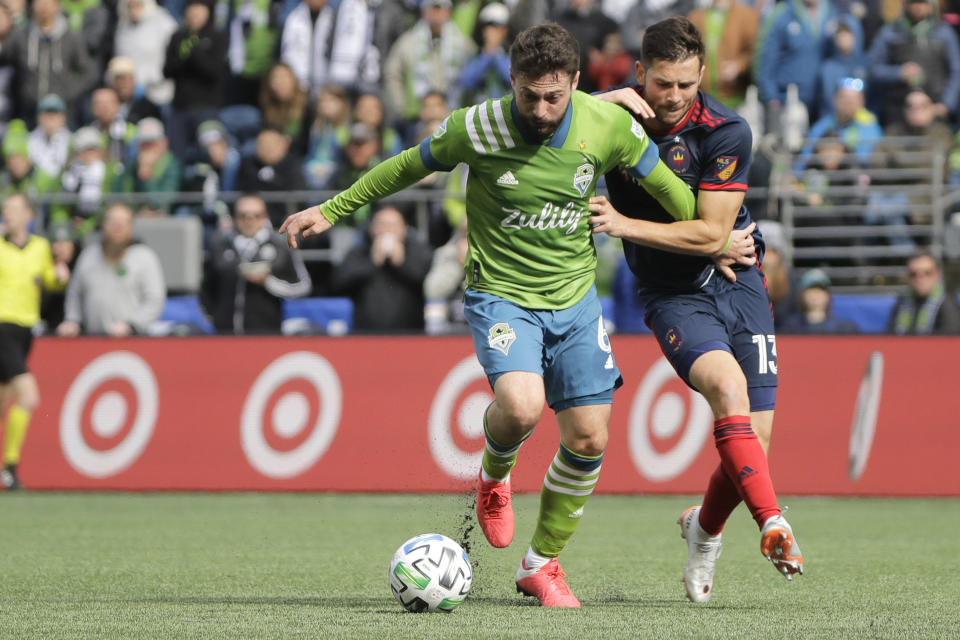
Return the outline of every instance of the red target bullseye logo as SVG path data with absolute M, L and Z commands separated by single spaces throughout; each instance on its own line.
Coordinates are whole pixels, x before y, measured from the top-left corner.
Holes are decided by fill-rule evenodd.
M 664 482 L 672 479 L 683 473 L 697 457 L 711 431 L 712 413 L 705 399 L 698 393 L 686 387 L 679 391 L 675 383 L 678 379 L 673 368 L 665 358 L 660 358 L 649 370 L 636 391 L 631 408 L 628 427 L 628 439 L 631 457 L 638 471 L 645 477 L 653 481 Z
M 459 362 L 447 375 L 439 387 L 430 410 L 428 428 L 428 440 L 432 456 L 441 469 L 454 478 L 469 480 L 475 476 L 480 465 L 484 447 L 483 418 L 484 412 L 494 398 L 487 382 L 486 376 L 476 356 L 472 355 Z
M 241 441 L 243 450 L 250 464 L 263 475 L 274 478 L 291 478 L 311 468 L 323 455 L 331 443 L 339 425 L 342 406 L 342 388 L 336 371 L 328 361 L 315 353 L 302 351 L 285 354 L 272 362 L 258 376 L 247 395 L 241 417 Z
M 60 423 L 60 441 L 65 458 L 74 469 L 87 477 L 102 478 L 117 474 L 127 468 L 139 458 L 152 436 L 156 421 L 158 408 L 158 387 L 152 369 L 142 358 L 131 352 L 119 351 L 106 354 L 95 359 L 80 372 L 68 390 L 61 410 Z

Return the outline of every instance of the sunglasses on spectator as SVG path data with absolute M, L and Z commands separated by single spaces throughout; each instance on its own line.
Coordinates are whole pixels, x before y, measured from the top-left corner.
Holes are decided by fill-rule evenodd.
M 935 269 L 928 269 L 914 270 L 912 269 L 907 271 L 910 278 L 927 277 L 933 276 L 937 273 Z

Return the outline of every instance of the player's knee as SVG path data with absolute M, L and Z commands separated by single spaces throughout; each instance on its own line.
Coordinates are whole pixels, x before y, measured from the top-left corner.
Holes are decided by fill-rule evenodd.
M 32 413 L 39 407 L 39 395 L 28 395 L 16 399 L 14 403 L 28 413 Z
M 542 409 L 543 405 L 530 402 L 514 402 L 501 409 L 504 421 L 516 430 L 526 433 L 533 429 L 538 422 L 542 413 Z
M 715 414 L 720 417 L 747 413 L 749 409 L 749 400 L 743 378 L 727 377 L 716 377 L 711 379 L 709 384 L 703 392 Z
M 597 457 L 604 453 L 608 443 L 608 435 L 607 430 L 603 429 L 588 433 L 577 434 L 572 437 L 569 442 L 565 442 L 565 446 L 576 454 L 587 457 Z
M 24 379 L 17 382 L 14 386 L 13 402 L 24 410 L 31 413 L 38 408 L 40 401 L 40 395 L 39 390 L 35 382 L 31 379 Z

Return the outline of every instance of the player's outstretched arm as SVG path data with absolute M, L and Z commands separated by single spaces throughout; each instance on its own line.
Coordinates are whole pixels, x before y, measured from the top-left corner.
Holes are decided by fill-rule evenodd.
M 352 213 L 363 206 L 397 192 L 413 184 L 433 172 L 424 165 L 421 157 L 419 147 L 412 147 L 380 163 L 349 187 L 321 205 L 311 207 L 292 215 L 281 225 L 280 232 L 286 234 L 289 247 L 297 247 L 296 235 L 302 232 L 304 237 L 321 233 L 327 230 L 339 219 Z
M 696 218 L 698 210 L 697 200 L 690 188 L 669 169 L 663 161 L 658 159 L 652 170 L 644 176 L 638 173 L 634 176 L 640 184 L 676 221 L 688 221 Z M 651 144 L 651 149 L 656 149 L 656 146 Z

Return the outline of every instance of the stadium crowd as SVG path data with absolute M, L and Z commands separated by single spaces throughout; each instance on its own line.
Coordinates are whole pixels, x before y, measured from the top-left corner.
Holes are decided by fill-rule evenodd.
M 424 227 L 413 202 L 395 201 L 355 213 L 345 234 L 327 234 L 304 247 L 330 250 L 333 259 L 301 262 L 286 255 L 270 233 L 304 201 L 285 202 L 285 193 L 343 190 L 379 162 L 431 135 L 451 110 L 510 92 L 508 47 L 515 33 L 549 19 L 569 28 L 581 44 L 581 91 L 599 91 L 634 80 L 634 63 L 645 27 L 671 14 L 688 15 L 703 33 L 707 48 L 704 89 L 744 114 L 756 134 L 750 186 L 768 187 L 777 151 L 796 151 L 790 175 L 802 206 L 891 205 L 858 193 L 839 203 L 828 186 L 862 187 L 866 167 L 915 168 L 891 139 L 910 135 L 924 148 L 944 150 L 944 181 L 960 184 L 960 146 L 954 142 L 960 118 L 960 2 L 928 0 L 525 0 L 72 0 L 0 0 L 0 124 L 3 132 L 0 195 L 25 194 L 36 206 L 35 229 L 48 237 L 59 260 L 77 270 L 86 245 L 96 238 L 111 200 L 129 202 L 134 217 L 196 216 L 204 226 L 205 273 L 200 299 L 220 332 L 277 331 L 278 300 L 299 296 L 346 296 L 355 300 L 358 330 L 443 332 L 464 324 L 457 305 L 463 279 L 454 277 L 463 258 L 464 173 L 433 174 L 417 186 L 432 191 Z M 830 279 L 821 272 L 788 272 L 776 210 L 759 205 L 752 210 L 772 240 L 766 268 L 782 331 L 817 332 L 851 331 L 847 323 L 830 321 L 829 306 Z M 957 305 L 948 268 L 942 271 L 934 256 L 936 306 L 927 293 L 890 318 L 890 332 L 960 331 L 955 321 L 936 323 L 928 315 Z M 67 317 L 60 334 L 95 331 L 107 320 L 82 316 L 78 285 L 47 297 L 43 316 L 51 332 Z M 912 196 L 892 194 L 903 207 L 903 219 L 882 215 L 876 224 L 890 226 L 887 242 L 920 253 L 925 247 L 895 224 L 928 217 Z M 284 273 L 263 271 L 280 253 Z M 261 311 L 237 309 L 238 300 L 265 305 Z M 600 284 L 608 293 L 614 279 L 612 266 Z M 619 251 L 600 246 L 601 253 L 618 262 Z M 911 326 L 908 310 L 925 316 Z M 146 325 L 140 316 L 125 332 Z M 245 192 L 264 199 L 238 198 Z

